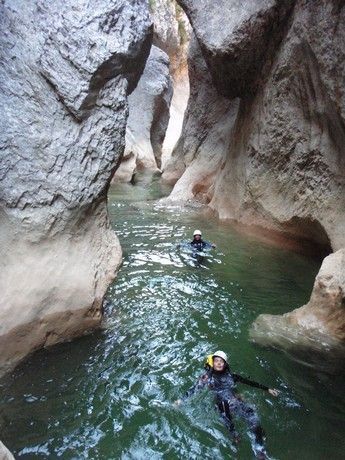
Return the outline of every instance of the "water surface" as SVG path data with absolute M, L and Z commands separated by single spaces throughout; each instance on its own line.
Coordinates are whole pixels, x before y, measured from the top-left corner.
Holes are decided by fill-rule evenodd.
M 110 288 L 106 299 L 104 328 L 93 335 L 37 353 L 0 381 L 0 439 L 21 459 L 53 458 L 72 459 L 253 459 L 245 424 L 237 424 L 243 441 L 234 449 L 222 424 L 213 408 L 212 399 L 206 391 L 198 395 L 177 409 L 173 404 L 192 384 L 201 371 L 204 357 L 216 349 L 223 349 L 229 353 L 233 370 L 282 391 L 276 400 L 260 390 L 240 385 L 239 390 L 248 402 L 255 404 L 267 435 L 267 446 L 272 459 L 344 459 L 344 376 L 339 371 L 298 362 L 279 352 L 262 349 L 250 343 L 248 337 L 249 326 L 258 314 L 266 312 L 280 314 L 302 305 L 308 300 L 319 262 L 289 251 L 270 246 L 205 216 L 199 211 L 163 207 L 156 201 L 163 191 L 154 183 L 149 189 L 139 186 L 115 186 L 109 193 L 109 208 L 113 225 L 123 246 L 124 262 L 117 279 Z M 217 243 L 217 249 L 199 265 L 178 242 L 189 240 L 194 228 L 202 228 L 206 239 Z

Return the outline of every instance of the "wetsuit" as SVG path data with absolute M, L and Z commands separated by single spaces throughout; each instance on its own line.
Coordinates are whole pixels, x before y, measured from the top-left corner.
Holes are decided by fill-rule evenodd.
M 193 239 L 193 241 L 189 244 L 193 247 L 192 248 L 198 251 L 202 251 L 205 249 L 209 249 L 213 246 L 209 242 L 201 240 L 202 239 L 198 240 Z
M 245 419 L 250 430 L 254 434 L 255 443 L 254 447 L 255 451 L 265 455 L 263 432 L 258 415 L 252 407 L 235 394 L 236 384 L 238 382 L 268 391 L 270 389 L 266 386 L 255 382 L 236 374 L 233 374 L 228 368 L 222 372 L 218 372 L 210 369 L 199 378 L 197 383 L 186 393 L 185 397 L 189 397 L 197 391 L 203 388 L 208 388 L 214 393 L 215 397 L 216 406 L 219 411 L 224 422 L 232 436 L 237 439 L 238 435 L 235 429 L 232 416 L 235 415 Z

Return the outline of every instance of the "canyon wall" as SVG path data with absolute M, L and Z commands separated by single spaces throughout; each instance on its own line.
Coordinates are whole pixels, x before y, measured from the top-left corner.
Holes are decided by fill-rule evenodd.
M 151 46 L 152 26 L 146 3 L 141 0 L 70 1 L 29 1 L 10 0 L 1 3 L 1 124 L 1 184 L 0 203 L 1 237 L 0 314 L 0 372 L 4 371 L 33 350 L 78 336 L 100 325 L 102 314 L 102 299 L 121 262 L 121 250 L 117 237 L 110 227 L 107 212 L 107 191 L 111 177 L 123 152 L 127 112 L 127 96 L 135 87 L 144 67 Z
M 169 109 L 173 91 L 169 68 L 169 59 L 166 53 L 153 45 L 144 71 L 136 88 L 128 98 L 129 112 L 126 131 L 126 142 L 125 151 L 121 163 L 114 176 L 113 181 L 129 182 L 133 180 L 136 174 L 145 173 L 149 175 L 159 173 L 161 164 L 162 146 L 169 120 Z
M 189 18 L 201 52 L 191 59 L 191 88 L 196 87 L 203 93 L 210 90 L 219 100 L 219 110 L 207 99 L 202 101 L 197 89 L 192 89 L 181 136 L 172 157 L 177 160 L 166 167 L 165 174 L 173 182 L 177 180 L 170 199 L 179 201 L 183 200 L 200 199 L 216 212 L 221 219 L 228 219 L 299 241 L 305 246 L 311 246 L 314 253 L 324 256 L 345 246 L 345 98 L 343 81 L 345 77 L 345 7 L 342 1 L 301 0 L 281 2 L 272 0 L 244 1 L 178 0 Z M 340 338 L 337 332 L 339 319 L 329 308 L 330 318 L 334 317 L 333 326 L 328 322 L 329 335 Z M 205 63 L 212 82 L 204 82 L 205 72 L 193 72 L 193 68 L 201 68 L 200 59 Z M 210 116 L 221 119 L 223 112 L 226 116 L 221 124 L 214 121 L 209 125 Z M 227 115 L 221 102 L 226 100 L 233 110 Z M 305 328 L 314 329 L 308 322 L 299 321 Z M 342 321 L 345 325 L 345 314 L 341 314 Z
M 153 47 L 144 72 L 135 91 L 129 98 L 129 115 L 126 133 L 126 149 L 120 165 L 114 176 L 113 182 L 132 182 L 140 180 L 150 181 L 153 174 L 161 174 L 181 133 L 183 117 L 187 104 L 189 93 L 189 86 L 187 66 L 187 53 L 190 36 L 190 26 L 188 20 L 181 7 L 173 0 L 155 0 L 149 2 L 151 15 L 154 24 Z
M 192 36 L 188 57 L 190 88 L 190 96 L 183 123 L 183 134 L 179 139 L 165 168 L 162 177 L 165 182 L 172 184 L 177 183 L 169 199 L 179 201 L 184 201 L 196 199 L 206 204 L 210 201 L 216 176 L 225 161 L 239 104 L 239 99 L 230 100 L 217 92 L 202 54 L 197 40 Z

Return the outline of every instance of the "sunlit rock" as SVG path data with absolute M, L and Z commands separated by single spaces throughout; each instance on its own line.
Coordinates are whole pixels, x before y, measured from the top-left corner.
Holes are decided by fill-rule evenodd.
M 117 237 L 110 227 L 106 207 L 108 184 L 123 150 L 127 113 L 127 94 L 134 88 L 143 69 L 151 44 L 151 23 L 145 2 L 140 0 L 64 1 L 35 1 L 25 2 L 14 0 L 1 3 L 1 108 L 2 118 L 0 150 L 2 159 L 0 169 L 1 178 L 0 331 L 0 371 L 5 370 L 32 350 L 80 335 L 98 326 L 102 316 L 102 300 L 108 285 L 115 275 L 121 260 L 121 250 Z
M 131 181 L 135 173 L 158 173 L 161 165 L 162 146 L 169 119 L 169 110 L 172 93 L 172 82 L 169 71 L 169 59 L 165 52 L 153 45 L 143 73 L 136 88 L 128 98 L 129 108 L 129 113 L 126 132 L 126 148 L 120 166 L 116 172 L 113 180 L 127 182 Z
M 183 124 L 183 132 L 173 151 L 170 159 L 167 163 L 162 177 L 165 182 L 176 184 L 169 198 L 174 201 L 187 201 L 195 198 L 205 203 L 209 202 L 212 196 L 212 186 L 225 161 L 231 139 L 232 132 L 240 100 L 230 100 L 220 95 L 214 86 L 211 77 L 197 41 L 194 37 L 190 44 L 189 59 L 190 96 Z
M 121 164 L 114 177 L 114 181 L 129 182 L 138 180 L 147 182 L 152 179 L 152 174 L 159 173 L 163 170 L 181 133 L 183 118 L 189 95 L 189 83 L 187 67 L 187 53 L 190 37 L 190 26 L 187 18 L 181 7 L 175 1 L 167 0 L 157 0 L 149 2 L 150 10 L 154 26 L 153 47 L 143 75 L 136 89 L 129 99 L 129 116 L 126 134 L 126 149 Z
M 166 165 L 179 138 L 181 133 L 184 115 L 187 105 L 189 94 L 189 78 L 187 64 L 187 58 L 191 32 L 191 28 L 188 19 L 183 10 L 175 0 L 155 0 L 154 2 L 150 2 L 154 27 L 153 43 L 168 54 L 170 61 L 170 72 L 173 84 L 173 95 L 170 106 L 170 114 L 169 121 L 162 149 L 162 160 L 161 169 L 164 171 Z

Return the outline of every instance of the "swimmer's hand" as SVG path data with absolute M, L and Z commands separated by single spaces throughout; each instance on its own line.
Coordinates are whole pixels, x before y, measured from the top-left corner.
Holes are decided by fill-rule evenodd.
M 280 393 L 281 392 L 276 389 L 268 389 L 268 391 L 272 396 L 277 397 Z
M 175 401 L 174 404 L 176 406 L 180 406 L 182 404 L 182 400 L 180 399 L 179 399 Z

